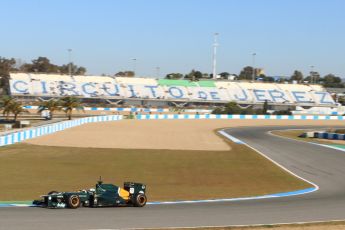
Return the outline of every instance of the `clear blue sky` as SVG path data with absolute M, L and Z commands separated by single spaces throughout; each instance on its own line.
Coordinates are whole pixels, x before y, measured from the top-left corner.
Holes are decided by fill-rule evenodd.
M 62 64 L 68 62 L 68 47 L 73 49 L 72 55 L 74 63 L 87 67 L 89 74 L 112 74 L 122 70 L 133 69 L 132 57 L 137 59 L 136 69 L 139 75 L 155 76 L 157 65 L 161 70 L 160 76 L 170 72 L 188 73 L 193 68 L 207 73 L 212 73 L 212 44 L 214 31 L 219 33 L 218 72 L 226 71 L 237 74 L 243 67 L 252 63 L 252 53 L 257 52 L 256 59 L 257 66 L 264 68 L 267 75 L 290 75 L 296 69 L 302 70 L 306 76 L 312 64 L 322 74 L 333 73 L 345 78 L 345 0 L 125 0 L 0 0 L 1 29 L 0 56 L 19 58 L 27 62 L 39 56 L 47 56 L 53 63 Z

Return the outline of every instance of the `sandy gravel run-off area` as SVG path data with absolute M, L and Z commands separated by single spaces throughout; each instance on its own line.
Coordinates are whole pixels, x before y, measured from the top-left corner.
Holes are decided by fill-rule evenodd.
M 160 149 L 183 150 L 211 150 L 222 151 L 230 149 L 229 145 L 215 134 L 214 130 L 219 128 L 245 126 L 257 126 L 300 125 L 328 125 L 341 126 L 345 124 L 345 121 L 314 121 L 298 120 L 294 121 L 290 120 L 120 120 L 122 121 L 95 123 L 92 123 L 68 129 L 67 130 L 25 141 L 27 143 L 39 145 L 56 146 L 81 147 L 108 148 L 139 149 Z

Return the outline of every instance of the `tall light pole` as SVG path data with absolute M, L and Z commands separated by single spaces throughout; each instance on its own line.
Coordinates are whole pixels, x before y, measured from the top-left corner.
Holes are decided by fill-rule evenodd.
M 160 67 L 156 67 L 156 78 L 158 79 L 160 76 Z
M 252 80 L 254 83 L 256 76 L 255 63 L 255 59 L 256 53 L 254 53 L 252 54 L 253 64 L 252 68 L 253 70 L 252 76 Z
M 133 73 L 135 77 L 136 75 L 136 63 L 137 59 L 136 58 L 132 58 L 133 64 Z
M 212 70 L 213 75 L 213 79 L 216 79 L 217 74 L 216 69 L 216 55 L 218 43 L 217 42 L 217 38 L 219 34 L 220 33 L 214 33 L 214 37 L 213 50 L 213 72 Z
M 72 49 L 69 48 L 68 51 L 69 58 L 68 71 L 70 76 L 72 76 L 72 52 L 71 54 L 72 50 Z
M 310 75 L 310 79 L 311 85 L 313 83 L 314 79 L 314 66 L 312 65 L 310 66 L 311 70 Z

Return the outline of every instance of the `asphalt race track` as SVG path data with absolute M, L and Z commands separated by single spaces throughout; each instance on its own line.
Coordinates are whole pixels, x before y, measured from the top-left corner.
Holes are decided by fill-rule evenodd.
M 75 210 L 64 209 L 54 210 L 39 208 L 0 208 L 0 229 L 103 229 L 136 228 L 181 227 L 204 226 L 218 226 L 264 224 L 299 222 L 339 220 L 345 219 L 345 152 L 306 143 L 285 139 L 267 134 L 268 130 L 291 128 L 291 127 L 262 127 L 240 128 L 227 130 L 228 133 L 243 141 L 298 175 L 318 185 L 320 189 L 315 192 L 298 196 L 257 200 L 209 203 L 162 205 L 149 205 L 143 208 L 82 208 Z

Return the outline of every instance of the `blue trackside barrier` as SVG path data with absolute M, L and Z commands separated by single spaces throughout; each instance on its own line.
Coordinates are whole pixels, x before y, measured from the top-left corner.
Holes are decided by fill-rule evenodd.
M 56 123 L 38 127 L 31 128 L 6 135 L 0 136 L 0 146 L 10 145 L 16 143 L 26 140 L 45 135 L 53 133 L 67 129 L 72 127 L 79 126 L 83 124 L 97 122 L 101 122 L 121 120 L 123 115 L 108 115 L 106 116 L 100 116 L 80 118 L 80 119 L 64 121 Z
M 328 133 L 327 138 L 328 139 L 332 139 L 332 140 L 336 139 L 336 134 L 332 133 Z
M 334 133 L 333 135 L 333 139 L 338 140 L 343 140 L 343 134 Z
M 305 115 L 243 115 L 235 114 L 231 115 L 225 114 L 166 114 L 142 115 L 138 114 L 140 115 L 136 115 L 136 119 L 144 120 L 161 119 L 236 119 L 249 120 L 253 119 L 276 120 L 343 120 L 343 116 L 327 116 Z
M 314 132 L 314 133 L 313 137 L 316 138 L 322 139 L 339 140 L 345 140 L 345 134 L 334 133 L 320 132 Z

